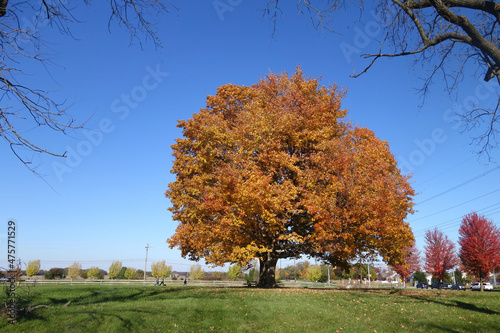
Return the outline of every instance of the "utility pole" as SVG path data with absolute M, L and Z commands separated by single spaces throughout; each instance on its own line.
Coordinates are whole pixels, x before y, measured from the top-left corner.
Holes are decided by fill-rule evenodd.
M 294 282 L 296 282 L 297 273 L 295 261 L 296 258 L 294 256 Z
M 328 265 L 328 285 L 330 288 L 330 265 Z
M 368 260 L 368 276 L 369 288 L 371 288 L 371 280 L 370 267 L 370 263 Z
M 360 255 L 359 266 L 359 273 L 360 281 L 359 279 L 360 286 L 361 288 L 362 280 L 362 259 Z
M 149 247 L 149 243 L 148 242 L 146 248 L 145 246 L 146 250 L 146 257 L 145 262 L 144 277 L 144 281 L 146 280 L 146 276 L 147 264 L 148 251 Z

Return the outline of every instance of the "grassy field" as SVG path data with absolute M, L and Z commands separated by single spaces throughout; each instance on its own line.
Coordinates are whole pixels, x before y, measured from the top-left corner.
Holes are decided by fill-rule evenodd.
M 33 305 L 46 305 L 20 317 L 17 324 L 9 324 L 4 316 L 0 320 L 0 332 L 219 332 L 500 332 L 500 292 L 480 293 L 476 292 L 405 290 L 358 290 L 284 289 L 266 290 L 254 288 L 218 288 L 127 286 L 80 286 L 38 286 L 31 289 Z

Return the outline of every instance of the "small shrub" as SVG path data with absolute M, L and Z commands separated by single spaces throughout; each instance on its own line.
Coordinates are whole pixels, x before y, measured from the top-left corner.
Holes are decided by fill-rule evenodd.
M 61 268 L 52 268 L 47 272 L 45 273 L 44 278 L 47 279 L 63 279 L 66 277 L 63 269 Z
M 144 271 L 140 269 L 136 270 L 135 274 L 134 279 L 143 279 L 144 277 Z

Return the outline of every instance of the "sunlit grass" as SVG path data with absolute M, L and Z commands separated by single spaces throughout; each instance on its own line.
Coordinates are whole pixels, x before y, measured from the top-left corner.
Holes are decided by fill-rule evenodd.
M 49 308 L 39 308 L 19 318 L 19 322 L 14 325 L 8 324 L 6 318 L 0 319 L 0 331 L 9 332 L 201 332 L 372 332 L 497 332 L 500 326 L 500 292 L 482 293 L 447 291 L 398 290 L 360 290 L 280 289 L 268 290 L 253 288 L 219 288 L 128 286 L 81 286 L 38 286 L 31 289 L 33 305 L 49 304 Z

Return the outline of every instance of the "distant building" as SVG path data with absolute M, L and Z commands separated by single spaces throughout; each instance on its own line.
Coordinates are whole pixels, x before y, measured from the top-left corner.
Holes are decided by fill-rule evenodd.
M 185 278 L 189 277 L 189 272 L 182 272 L 172 271 L 171 276 L 172 277 L 174 277 L 178 279 L 181 278 Z

